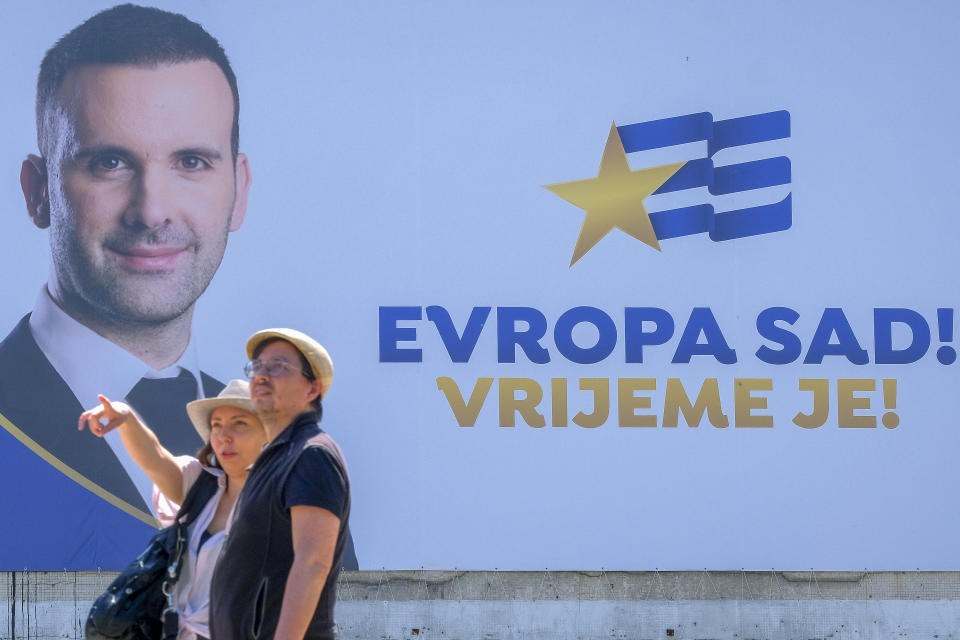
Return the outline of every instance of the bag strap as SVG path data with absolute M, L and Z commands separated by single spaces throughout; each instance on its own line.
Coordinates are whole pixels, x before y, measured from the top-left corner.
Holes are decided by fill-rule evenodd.
M 190 489 L 184 499 L 174 523 L 175 546 L 161 585 L 161 591 L 167 599 L 167 605 L 162 614 L 163 620 L 163 640 L 175 640 L 179 631 L 179 621 L 173 598 L 173 588 L 179 577 L 183 555 L 186 549 L 187 528 L 199 515 L 202 509 L 217 491 L 218 483 L 216 476 L 204 471 Z
M 199 515 L 202 509 L 218 490 L 218 478 L 207 471 L 203 471 L 191 487 L 184 499 L 176 516 L 176 522 L 182 521 L 185 527 L 190 525 Z
M 217 477 L 207 472 L 202 472 L 187 494 L 181 506 L 174 523 L 176 538 L 175 551 L 169 562 L 165 583 L 169 583 L 171 587 L 179 577 L 181 560 L 186 547 L 186 529 L 199 515 L 202 509 L 215 494 L 218 487 Z

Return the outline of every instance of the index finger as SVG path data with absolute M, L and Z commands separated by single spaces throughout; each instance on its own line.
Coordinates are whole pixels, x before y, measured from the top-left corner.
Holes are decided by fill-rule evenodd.
M 91 431 L 93 431 L 91 424 L 90 426 L 91 419 L 99 424 L 99 417 L 102 413 L 102 407 L 96 407 L 96 408 L 87 410 L 81 413 L 78 422 L 78 430 L 83 430 L 85 424 L 89 426 Z

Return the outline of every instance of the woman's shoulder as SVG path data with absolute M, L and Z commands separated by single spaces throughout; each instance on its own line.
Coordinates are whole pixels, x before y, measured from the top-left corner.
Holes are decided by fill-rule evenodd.
M 180 468 L 182 477 L 182 496 L 186 496 L 190 489 L 197 481 L 200 476 L 207 471 L 197 458 L 187 455 L 173 457 L 175 461 Z M 158 487 L 154 484 L 152 498 L 153 508 L 161 525 L 165 527 L 172 523 L 179 509 L 180 505 L 170 499 L 160 491 Z
M 180 468 L 182 476 L 182 488 L 184 497 L 188 493 L 190 489 L 205 470 L 201 462 L 195 457 L 187 455 L 174 457 L 174 459 Z

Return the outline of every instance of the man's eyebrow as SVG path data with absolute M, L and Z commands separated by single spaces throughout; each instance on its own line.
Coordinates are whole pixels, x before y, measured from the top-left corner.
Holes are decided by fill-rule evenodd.
M 178 150 L 173 154 L 178 157 L 182 157 L 194 155 L 203 157 L 211 160 L 218 161 L 222 159 L 222 153 L 214 147 L 200 146 L 198 147 L 192 147 Z
M 107 156 L 111 155 L 129 157 L 130 153 L 128 149 L 114 145 L 91 145 L 77 148 L 71 156 L 74 160 L 79 159 L 88 158 L 97 155 L 103 155 Z

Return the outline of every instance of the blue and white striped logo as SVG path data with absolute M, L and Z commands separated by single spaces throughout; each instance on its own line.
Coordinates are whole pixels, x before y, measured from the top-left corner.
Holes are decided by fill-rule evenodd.
M 714 165 L 714 156 L 721 150 L 790 137 L 790 116 L 788 111 L 783 110 L 715 121 L 711 113 L 705 112 L 619 126 L 617 128 L 626 154 L 703 141 L 707 143 L 706 157 L 689 160 L 652 194 L 661 194 L 706 186 L 710 195 L 719 196 L 791 183 L 791 164 L 789 158 L 781 156 L 718 166 Z M 707 203 L 648 213 L 657 239 L 661 240 L 706 232 L 713 241 L 722 241 L 782 231 L 790 228 L 792 223 L 791 193 L 787 193 L 780 201 L 728 211 L 716 211 L 712 203 Z

